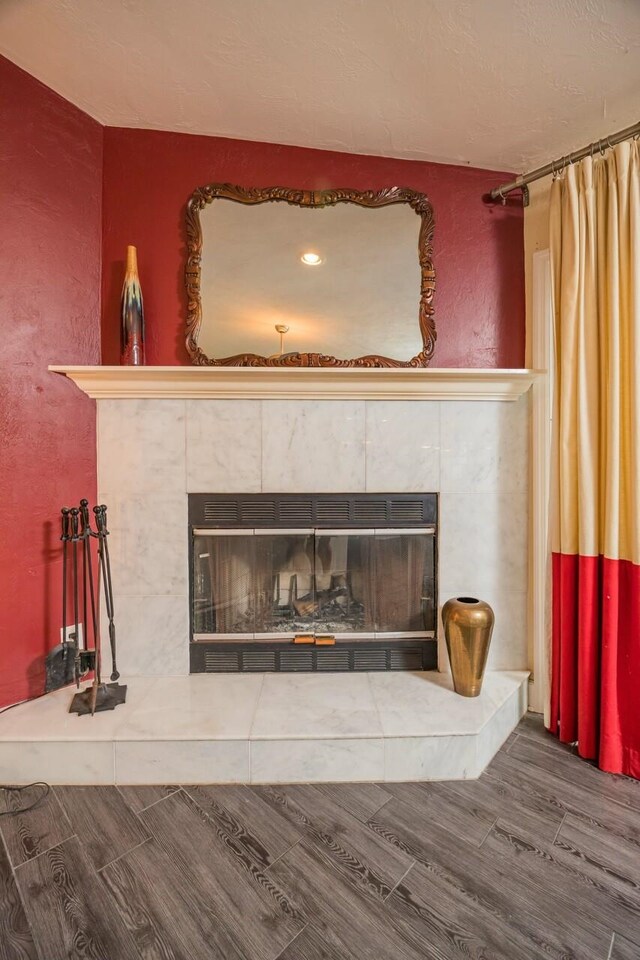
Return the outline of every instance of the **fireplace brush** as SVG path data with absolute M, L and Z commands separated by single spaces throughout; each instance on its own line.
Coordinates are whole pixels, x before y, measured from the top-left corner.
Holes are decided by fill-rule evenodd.
M 72 633 L 66 633 L 68 603 L 69 547 L 72 538 L 71 531 L 71 516 L 69 508 L 63 507 L 61 511 L 62 573 L 62 606 L 63 640 L 50 651 L 45 660 L 45 692 L 50 692 L 68 684 L 74 680 L 75 647 L 77 632 L 75 625 Z M 71 655 L 71 647 L 74 651 L 74 656 Z M 75 596 L 75 588 L 71 591 Z
M 69 712 L 84 714 L 114 709 L 119 703 L 125 702 L 127 687 L 116 682 L 106 683 L 102 682 L 102 654 L 99 624 L 99 605 L 101 584 L 104 591 L 112 664 L 111 681 L 117 681 L 120 675 L 116 663 L 116 637 L 112 583 L 108 545 L 107 508 L 104 504 L 93 507 L 96 529 L 92 530 L 88 500 L 82 499 L 78 508 L 61 508 L 61 528 L 63 579 L 62 607 L 63 627 L 63 641 L 47 656 L 47 691 L 74 681 L 79 688 L 81 678 L 93 671 L 93 682 L 90 688 L 73 696 Z M 68 611 L 73 614 L 73 632 L 66 633 Z M 84 625 L 84 639 L 80 642 L 80 616 Z

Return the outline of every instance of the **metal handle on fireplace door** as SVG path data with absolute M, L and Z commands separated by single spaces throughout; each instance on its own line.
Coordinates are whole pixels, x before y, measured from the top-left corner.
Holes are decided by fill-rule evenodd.
M 435 535 L 436 530 L 435 526 L 413 528 L 288 528 L 284 529 L 276 528 L 207 528 L 201 527 L 193 528 L 192 532 L 193 536 L 211 537 L 218 536 L 241 536 L 256 535 L 260 536 L 297 535 L 345 536 L 388 535 Z
M 400 527 L 396 528 L 375 528 L 375 534 L 378 535 L 426 535 L 430 536 L 435 535 L 436 530 L 435 526 L 426 526 L 428 527 L 408 528 L 404 528 Z
M 321 536 L 378 536 L 385 535 L 394 536 L 435 535 L 435 526 L 429 526 L 425 527 L 405 528 L 400 527 L 388 528 L 381 527 L 375 528 L 328 528 L 318 528 L 314 529 L 313 533 Z

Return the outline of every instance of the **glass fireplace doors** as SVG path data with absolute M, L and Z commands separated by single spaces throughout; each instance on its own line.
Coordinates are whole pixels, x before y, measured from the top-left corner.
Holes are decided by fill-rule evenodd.
M 435 527 L 412 528 L 328 529 L 313 528 L 293 529 L 193 529 L 192 614 L 193 640 L 260 641 L 289 640 L 302 634 L 331 636 L 338 640 L 373 640 L 384 637 L 433 637 L 435 633 Z

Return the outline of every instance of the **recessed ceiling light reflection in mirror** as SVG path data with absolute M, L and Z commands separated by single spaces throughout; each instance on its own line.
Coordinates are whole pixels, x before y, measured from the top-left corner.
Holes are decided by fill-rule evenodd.
M 300 258 L 301 262 L 306 265 L 313 266 L 321 265 L 323 263 L 323 259 L 317 252 L 309 251 L 302 254 Z

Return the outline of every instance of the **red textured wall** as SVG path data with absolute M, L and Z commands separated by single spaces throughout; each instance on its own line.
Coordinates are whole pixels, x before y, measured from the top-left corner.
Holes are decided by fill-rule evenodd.
M 185 254 L 184 207 L 193 189 L 209 182 L 224 181 L 253 186 L 280 185 L 311 189 L 342 187 L 366 189 L 400 185 L 426 192 L 434 206 L 436 219 L 435 256 L 437 279 L 435 306 L 438 337 L 433 364 L 439 366 L 519 367 L 524 363 L 525 316 L 524 295 L 523 220 L 522 209 L 485 206 L 480 197 L 510 175 L 463 167 L 313 150 L 287 146 L 163 132 L 106 128 L 104 144 L 103 298 L 103 363 L 119 362 L 119 302 L 127 243 L 137 245 L 146 316 L 146 359 L 148 364 L 174 364 L 188 362 L 184 346 L 185 300 L 183 275 Z
M 184 207 L 189 194 L 199 185 L 216 180 L 263 186 L 278 184 L 313 189 L 342 186 L 366 189 L 402 184 L 428 193 L 436 212 L 436 318 L 438 334 L 434 363 L 439 366 L 522 366 L 524 356 L 523 212 L 515 208 L 485 207 L 480 197 L 507 175 L 475 169 L 189 135 L 109 128 L 102 126 L 0 56 L 0 316 L 3 322 L 0 358 L 0 706 L 42 692 L 44 654 L 59 641 L 61 558 L 58 521 L 60 506 L 95 497 L 95 406 L 72 383 L 47 371 L 48 363 L 100 363 L 100 289 L 102 264 L 102 359 L 106 364 L 119 361 L 119 299 L 127 243 L 137 244 L 147 317 L 147 363 L 184 363 Z
M 2 334 L 0 356 L 0 706 L 39 694 L 43 689 L 43 656 L 59 640 L 61 559 L 58 520 L 61 505 L 96 496 L 95 405 L 69 381 L 46 370 L 49 363 L 100 363 L 100 296 L 102 129 L 99 124 L 0 56 L 0 313 Z

